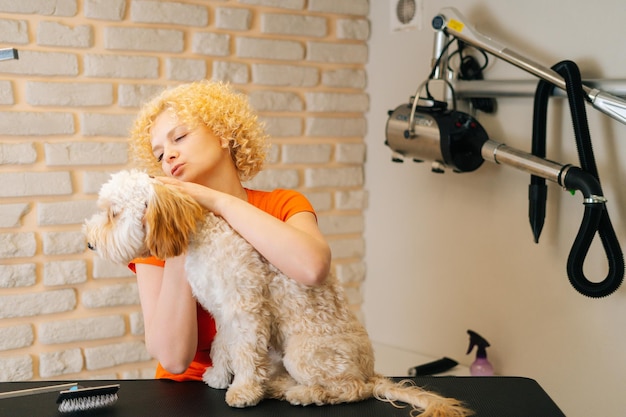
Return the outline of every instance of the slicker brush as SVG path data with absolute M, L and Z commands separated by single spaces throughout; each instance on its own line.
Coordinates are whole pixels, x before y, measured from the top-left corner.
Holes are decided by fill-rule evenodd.
M 104 386 L 80 388 L 75 387 L 71 389 L 60 392 L 57 401 L 59 412 L 64 413 L 69 413 L 97 409 L 110 406 L 116 403 L 118 399 L 117 391 L 121 385 L 118 384 Z

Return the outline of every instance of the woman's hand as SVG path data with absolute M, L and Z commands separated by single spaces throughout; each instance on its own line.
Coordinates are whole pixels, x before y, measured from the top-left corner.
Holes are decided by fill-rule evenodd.
M 189 195 L 197 201 L 202 206 L 206 209 L 211 211 L 218 215 L 220 215 L 217 202 L 220 197 L 232 197 L 230 196 L 208 187 L 195 183 L 182 181 L 172 177 L 160 176 L 155 178 L 162 183 Z

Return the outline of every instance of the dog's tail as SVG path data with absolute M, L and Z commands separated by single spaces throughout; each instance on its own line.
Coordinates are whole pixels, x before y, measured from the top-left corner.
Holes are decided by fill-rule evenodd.
M 453 398 L 447 398 L 440 395 L 417 386 L 412 380 L 404 380 L 399 382 L 395 382 L 380 375 L 373 377 L 374 387 L 373 394 L 378 400 L 389 402 L 397 406 L 399 402 L 410 404 L 416 413 L 421 412 L 420 417 L 464 417 L 472 415 L 474 413 L 467 408 L 459 401 Z

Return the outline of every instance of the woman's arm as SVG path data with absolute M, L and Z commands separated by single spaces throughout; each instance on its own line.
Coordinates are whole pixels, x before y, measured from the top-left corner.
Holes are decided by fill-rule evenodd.
M 167 260 L 165 267 L 137 263 L 135 267 L 142 310 L 144 319 L 146 348 L 150 354 L 160 362 L 161 366 L 169 372 L 176 374 L 184 372 L 192 361 L 196 353 L 198 337 L 196 302 L 193 297 L 184 272 L 184 255 Z
M 226 193 L 220 192 L 198 184 L 180 181 L 167 177 L 158 177 L 161 181 L 179 188 L 193 197 L 204 207 L 221 216 L 242 236 L 271 263 L 291 278 L 306 285 L 316 285 L 322 283 L 328 275 L 330 267 L 331 257 L 329 246 L 318 227 L 315 215 L 309 212 L 301 212 L 294 215 L 284 222 L 261 210 L 241 199 Z

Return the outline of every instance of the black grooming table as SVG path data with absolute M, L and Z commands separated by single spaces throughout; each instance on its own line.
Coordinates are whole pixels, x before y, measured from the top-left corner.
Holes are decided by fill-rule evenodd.
M 60 414 L 55 403 L 58 393 L 47 393 L 14 398 L 0 399 L 0 416 L 7 417 L 91 416 L 114 417 L 170 417 L 177 416 L 194 417 L 198 416 L 233 417 L 355 417 L 381 416 L 390 417 L 410 417 L 411 408 L 396 408 L 390 404 L 373 399 L 356 403 L 327 406 L 295 406 L 276 400 L 265 400 L 255 407 L 236 409 L 228 407 L 224 401 L 224 391 L 211 389 L 201 382 L 175 382 L 163 380 L 135 380 L 101 381 L 76 381 L 87 387 L 120 383 L 119 401 L 111 407 L 78 414 Z M 474 411 L 476 417 L 564 417 L 563 413 L 540 386 L 534 380 L 520 377 L 418 377 L 412 379 L 420 386 L 463 401 Z M 0 383 L 0 392 L 58 384 L 58 382 L 14 382 Z

